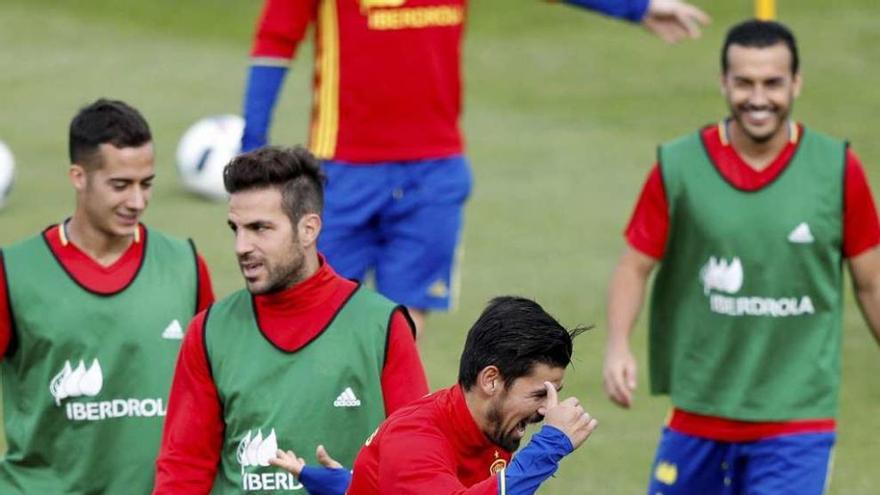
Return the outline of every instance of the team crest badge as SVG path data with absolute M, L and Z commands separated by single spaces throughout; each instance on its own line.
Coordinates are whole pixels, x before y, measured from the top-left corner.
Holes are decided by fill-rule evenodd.
M 495 475 L 499 473 L 506 468 L 507 464 L 506 460 L 502 458 L 497 458 L 491 465 L 489 469 L 490 476 Z

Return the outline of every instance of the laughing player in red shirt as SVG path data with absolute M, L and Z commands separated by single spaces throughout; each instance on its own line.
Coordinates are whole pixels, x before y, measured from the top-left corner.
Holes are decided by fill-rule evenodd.
M 329 180 L 320 249 L 344 277 L 362 279 L 367 271 L 374 270 L 377 290 L 385 296 L 409 307 L 419 331 L 427 311 L 447 310 L 454 298 L 454 262 L 463 220 L 463 207 L 471 188 L 471 176 L 458 123 L 461 111 L 461 45 L 468 0 L 268 0 L 257 26 L 244 102 L 245 127 L 241 149 L 248 151 L 266 144 L 272 112 L 288 67 L 310 24 L 315 26 L 315 72 L 309 148 L 321 160 Z M 708 18 L 702 11 L 678 0 L 568 0 L 563 2 L 638 23 L 667 41 L 696 36 Z
M 366 442 L 355 461 L 350 488 L 346 470 L 326 459 L 321 462 L 330 469 L 308 466 L 292 452 L 279 451 L 273 463 L 297 475 L 309 492 L 315 494 L 377 495 L 382 494 L 409 495 L 522 495 L 531 494 L 555 472 L 561 459 L 579 447 L 598 425 L 573 396 L 561 402 L 556 397 L 572 354 L 572 341 L 584 328 L 567 331 L 535 302 L 519 297 L 500 297 L 492 300 L 469 332 L 461 358 L 458 384 L 425 397 L 391 415 Z M 512 452 L 518 448 L 528 425 L 543 420 L 544 426 L 511 461 Z

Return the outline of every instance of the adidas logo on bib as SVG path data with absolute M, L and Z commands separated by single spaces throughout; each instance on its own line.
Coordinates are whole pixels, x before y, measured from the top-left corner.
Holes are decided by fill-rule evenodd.
M 805 221 L 796 226 L 794 230 L 789 234 L 788 239 L 791 243 L 800 244 L 806 244 L 814 242 L 814 238 L 808 225 Z
M 361 405 L 361 401 L 356 397 L 351 387 L 347 387 L 335 400 L 333 404 L 336 407 L 358 407 Z
M 183 330 L 181 325 L 177 319 L 175 319 L 167 326 L 161 335 L 162 338 L 172 340 L 181 340 L 184 335 Z

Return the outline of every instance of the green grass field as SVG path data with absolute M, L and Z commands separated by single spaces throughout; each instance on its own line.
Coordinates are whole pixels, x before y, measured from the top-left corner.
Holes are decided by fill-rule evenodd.
M 460 306 L 455 313 L 433 316 L 421 349 L 433 388 L 453 382 L 466 330 L 489 298 L 506 292 L 534 297 L 566 324 L 597 323 L 597 329 L 579 339 L 565 392 L 577 394 L 602 424 L 586 446 L 567 459 L 542 494 L 643 494 L 655 445 L 668 406 L 668 399 L 648 397 L 644 372 L 635 409 L 622 412 L 607 401 L 601 387 L 605 286 L 623 242 L 621 233 L 642 182 L 653 161 L 656 143 L 720 118 L 726 110 L 717 85 L 719 43 L 728 25 L 752 14 L 752 1 L 698 2 L 715 17 L 702 40 L 675 47 L 665 46 L 637 28 L 565 7 L 533 1 L 475 0 L 472 4 L 466 41 L 466 109 L 464 122 L 477 185 L 468 208 Z M 0 15 L 0 136 L 14 151 L 18 161 L 17 185 L 8 205 L 0 213 L 0 245 L 9 243 L 63 218 L 72 210 L 73 196 L 65 177 L 67 124 L 78 107 L 102 95 L 125 99 L 143 111 L 153 129 L 158 152 L 158 179 L 146 222 L 174 234 L 193 237 L 212 268 L 216 292 L 222 296 L 241 285 L 225 220 L 225 205 L 204 202 L 184 192 L 177 184 L 173 160 L 177 140 L 187 126 L 202 116 L 239 111 L 252 25 L 261 3 L 256 0 L 121 1 L 117 0 L 1 0 Z M 880 100 L 876 87 L 880 76 L 880 13 L 875 0 L 779 0 L 779 16 L 799 34 L 805 86 L 794 115 L 811 126 L 849 138 L 864 162 L 875 191 L 880 192 L 880 143 L 872 126 Z M 880 479 L 876 466 L 880 426 L 880 351 L 872 340 L 848 291 L 844 343 L 844 371 L 839 431 L 831 493 L 845 495 L 877 494 Z M 303 143 L 310 96 L 310 47 L 303 47 L 283 94 L 273 134 L 275 143 Z M 645 338 L 643 323 L 635 338 L 643 370 Z

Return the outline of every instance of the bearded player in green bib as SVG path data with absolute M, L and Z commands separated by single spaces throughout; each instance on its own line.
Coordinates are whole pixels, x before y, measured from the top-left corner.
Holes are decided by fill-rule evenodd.
M 302 493 L 303 487 L 292 475 L 268 464 L 281 444 L 306 454 L 312 464 L 330 452 L 349 468 L 363 441 L 391 412 L 428 393 L 427 383 L 414 341 L 414 328 L 404 309 L 378 294 L 336 274 L 317 249 L 323 203 L 323 177 L 318 160 L 303 148 L 263 148 L 236 157 L 224 170 L 224 182 L 230 196 L 227 222 L 233 233 L 234 248 L 246 286 L 194 317 L 183 344 L 170 396 L 169 411 L 157 466 L 156 494 L 259 493 Z
M 649 274 L 660 264 L 651 298 L 649 347 L 651 392 L 671 395 L 673 410 L 658 447 L 648 494 L 819 495 L 826 489 L 835 428 L 840 372 L 843 261 L 847 262 L 864 318 L 880 340 L 880 231 L 875 207 L 861 164 L 846 143 L 789 120 L 792 104 L 801 88 L 797 46 L 790 30 L 775 22 L 747 21 L 730 29 L 722 51 L 721 88 L 731 112 L 729 118 L 659 147 L 659 163 L 651 172 L 626 233 L 629 245 L 615 270 L 609 289 L 609 337 L 604 373 L 606 391 L 615 403 L 630 408 L 636 383 L 636 363 L 628 340 L 641 306 Z
M 147 494 L 152 486 L 151 468 L 157 453 L 174 364 L 183 336 L 183 324 L 214 300 L 207 268 L 191 244 L 143 226 L 139 221 L 149 201 L 154 175 L 154 154 L 150 129 L 138 111 L 123 102 L 101 99 L 82 109 L 70 124 L 70 179 L 77 194 L 74 215 L 33 237 L 3 249 L 0 276 L 0 342 L 4 421 L 8 450 L 0 463 L 0 493 L 5 495 L 44 494 Z

